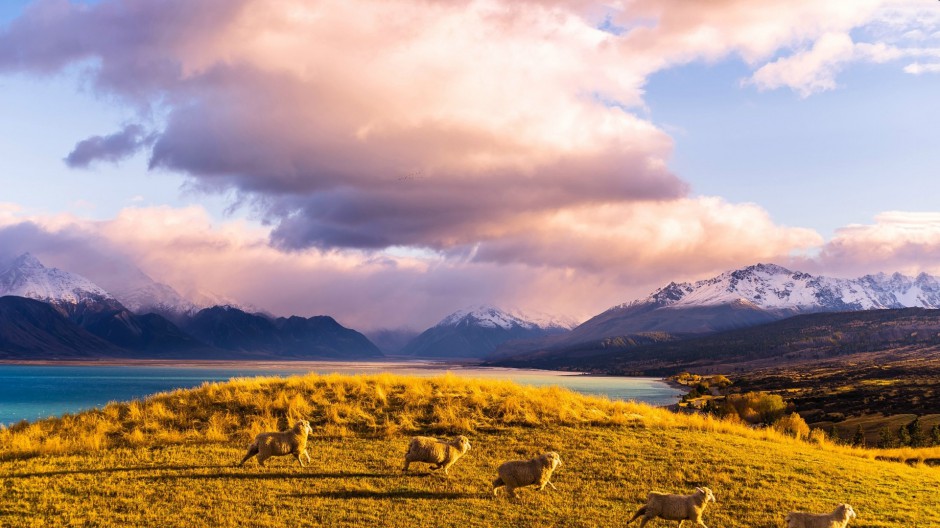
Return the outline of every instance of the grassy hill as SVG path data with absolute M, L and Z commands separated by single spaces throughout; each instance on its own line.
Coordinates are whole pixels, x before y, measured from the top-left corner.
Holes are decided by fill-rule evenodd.
M 859 514 L 855 527 L 940 526 L 940 468 L 929 465 L 940 456 L 940 449 L 867 450 L 795 440 L 771 430 L 758 430 L 697 415 L 680 415 L 638 404 L 582 396 L 563 389 L 522 387 L 509 382 L 476 381 L 449 376 L 428 379 L 390 376 L 306 376 L 289 378 L 255 378 L 156 395 L 142 401 L 109 404 L 104 409 L 0 429 L 0 526 L 93 525 L 212 526 L 606 526 L 621 525 L 642 503 L 648 490 L 691 492 L 696 486 L 710 486 L 719 501 L 706 511 L 705 520 L 710 527 L 779 527 L 790 509 L 828 511 L 838 502 L 850 502 Z M 287 457 L 271 459 L 263 469 L 253 462 L 235 468 L 250 438 L 259 431 L 277 429 L 300 417 L 315 424 L 311 445 L 312 463 L 303 469 Z M 522 490 L 518 502 L 489 495 L 489 484 L 502 460 L 530 457 L 547 450 L 559 451 L 564 462 L 552 478 L 558 490 Z M 409 436 L 413 434 L 467 434 L 473 447 L 445 476 L 415 466 L 409 475 L 400 471 Z

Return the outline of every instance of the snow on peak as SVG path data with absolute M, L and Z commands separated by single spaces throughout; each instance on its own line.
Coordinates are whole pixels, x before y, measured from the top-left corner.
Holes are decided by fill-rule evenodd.
M 11 295 L 31 298 L 48 302 L 64 302 L 76 304 L 91 300 L 96 301 L 114 299 L 109 293 L 83 276 L 71 273 L 55 268 L 47 268 L 37 259 L 29 253 L 24 253 L 0 270 L 0 295 Z
M 793 309 L 801 311 L 840 310 L 857 310 L 910 307 L 940 308 L 940 282 L 938 278 L 923 273 L 914 278 L 897 273 L 868 275 L 855 279 L 841 279 L 796 272 L 774 264 L 757 264 L 692 283 L 672 283 L 655 291 L 647 297 L 614 308 L 648 304 L 677 307 L 724 305 L 745 302 L 763 309 Z
M 575 326 L 575 322 L 559 318 L 550 317 L 543 314 L 525 314 L 517 310 L 505 311 L 491 305 L 480 305 L 459 310 L 449 315 L 439 322 L 436 326 L 441 327 L 466 325 L 490 328 L 497 328 L 510 329 L 514 328 L 535 329 L 539 328 L 546 329 L 569 329 Z
M 15 267 L 21 269 L 44 269 L 44 267 L 40 261 L 30 253 L 26 252 L 13 260 L 11 264 L 6 267 L 10 268 Z

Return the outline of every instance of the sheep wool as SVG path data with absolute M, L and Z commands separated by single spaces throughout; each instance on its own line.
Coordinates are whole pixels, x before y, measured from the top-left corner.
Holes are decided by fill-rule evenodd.
M 527 486 L 537 486 L 540 492 L 547 485 L 555 489 L 554 485 L 549 482 L 554 470 L 562 463 L 559 453 L 554 452 L 549 452 L 525 461 L 507 461 L 500 465 L 497 471 L 499 476 L 492 483 L 494 497 L 496 496 L 499 488 L 505 487 L 509 497 L 516 498 L 515 489 Z
M 241 466 L 252 457 L 257 455 L 258 464 L 263 467 L 266 459 L 274 456 L 293 455 L 303 468 L 305 466 L 300 456 L 305 456 L 309 463 L 310 457 L 306 450 L 308 437 L 313 431 L 308 421 L 302 420 L 296 423 L 292 429 L 279 432 L 267 432 L 259 433 L 250 445 L 247 453 L 238 465 Z
M 791 512 L 786 519 L 788 528 L 845 528 L 850 520 L 856 517 L 856 514 L 851 506 L 843 503 L 838 505 L 833 511 L 827 514 L 817 514 L 802 512 Z
M 460 436 L 450 441 L 439 440 L 431 437 L 413 437 L 410 442 L 409 447 L 405 455 L 405 460 L 403 471 L 407 472 L 411 463 L 418 462 L 432 464 L 432 471 L 443 468 L 445 474 L 449 474 L 448 469 L 470 449 L 470 443 L 466 436 Z
M 651 519 L 658 518 L 669 520 L 680 521 L 680 526 L 684 520 L 693 521 L 696 525 L 707 528 L 701 517 L 709 501 L 714 502 L 715 498 L 710 489 L 706 487 L 696 488 L 696 492 L 690 495 L 679 495 L 650 492 L 648 496 L 647 504 L 639 509 L 627 524 L 642 516 L 641 528 L 647 524 Z

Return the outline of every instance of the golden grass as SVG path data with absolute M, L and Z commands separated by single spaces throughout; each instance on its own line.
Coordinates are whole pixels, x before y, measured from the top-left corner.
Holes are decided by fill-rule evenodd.
M 757 429 L 703 415 L 676 414 L 640 404 L 582 396 L 564 389 L 523 387 L 509 382 L 468 380 L 454 376 L 414 378 L 383 374 L 372 376 L 316 376 L 242 379 L 156 395 L 141 401 L 110 404 L 103 409 L 0 430 L 0 526 L 90 525 L 231 526 L 335 525 L 340 526 L 610 526 L 624 523 L 651 489 L 686 492 L 704 484 L 712 488 L 719 500 L 704 516 L 709 526 L 781 527 L 786 512 L 795 509 L 828 511 L 838 502 L 850 502 L 859 513 L 858 527 L 940 526 L 940 469 L 926 464 L 939 454 L 936 449 L 867 450 L 832 444 L 815 434 L 815 441 L 802 441 L 769 429 Z M 523 493 L 521 501 L 493 500 L 487 493 L 497 465 L 506 459 L 527 458 L 548 450 L 560 451 L 564 464 L 553 479 L 559 490 Z M 312 464 L 304 470 L 287 456 L 270 460 L 267 467 L 233 467 L 256 432 L 283 428 L 299 417 L 309 419 L 316 428 L 311 443 Z M 400 469 L 409 434 L 468 434 L 474 448 L 451 469 L 451 479 L 421 471 L 401 476 Z M 884 461 L 878 457 L 912 461 L 908 464 Z

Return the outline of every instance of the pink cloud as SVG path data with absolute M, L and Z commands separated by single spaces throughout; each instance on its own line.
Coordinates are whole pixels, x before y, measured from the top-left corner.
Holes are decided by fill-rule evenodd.
M 780 51 L 846 32 L 874 19 L 880 2 L 866 1 L 844 5 L 810 0 L 772 3 L 725 0 L 703 7 L 685 1 L 636 1 L 619 8 L 582 1 L 495 2 L 232 0 L 110 0 L 88 5 L 56 0 L 39 0 L 0 34 L 0 71 L 52 72 L 77 64 L 86 69 L 94 87 L 138 108 L 143 121 L 156 111 L 156 136 L 150 152 L 150 166 L 188 174 L 198 189 L 236 193 L 273 225 L 272 240 L 285 248 L 379 248 L 400 245 L 453 251 L 489 239 L 495 224 L 517 224 L 541 215 L 547 222 L 560 211 L 585 210 L 594 204 L 626 204 L 686 198 L 688 186 L 666 168 L 673 144 L 668 135 L 632 110 L 642 106 L 643 87 L 650 74 L 677 64 L 737 54 L 757 65 Z M 624 30 L 619 36 L 597 28 L 605 15 Z
M 911 275 L 923 272 L 940 275 L 940 212 L 905 212 L 895 211 L 878 214 L 871 225 L 850 225 L 839 229 L 833 238 L 823 247 L 816 260 L 821 268 L 837 271 L 844 276 L 854 276 L 871 273 L 896 271 Z

